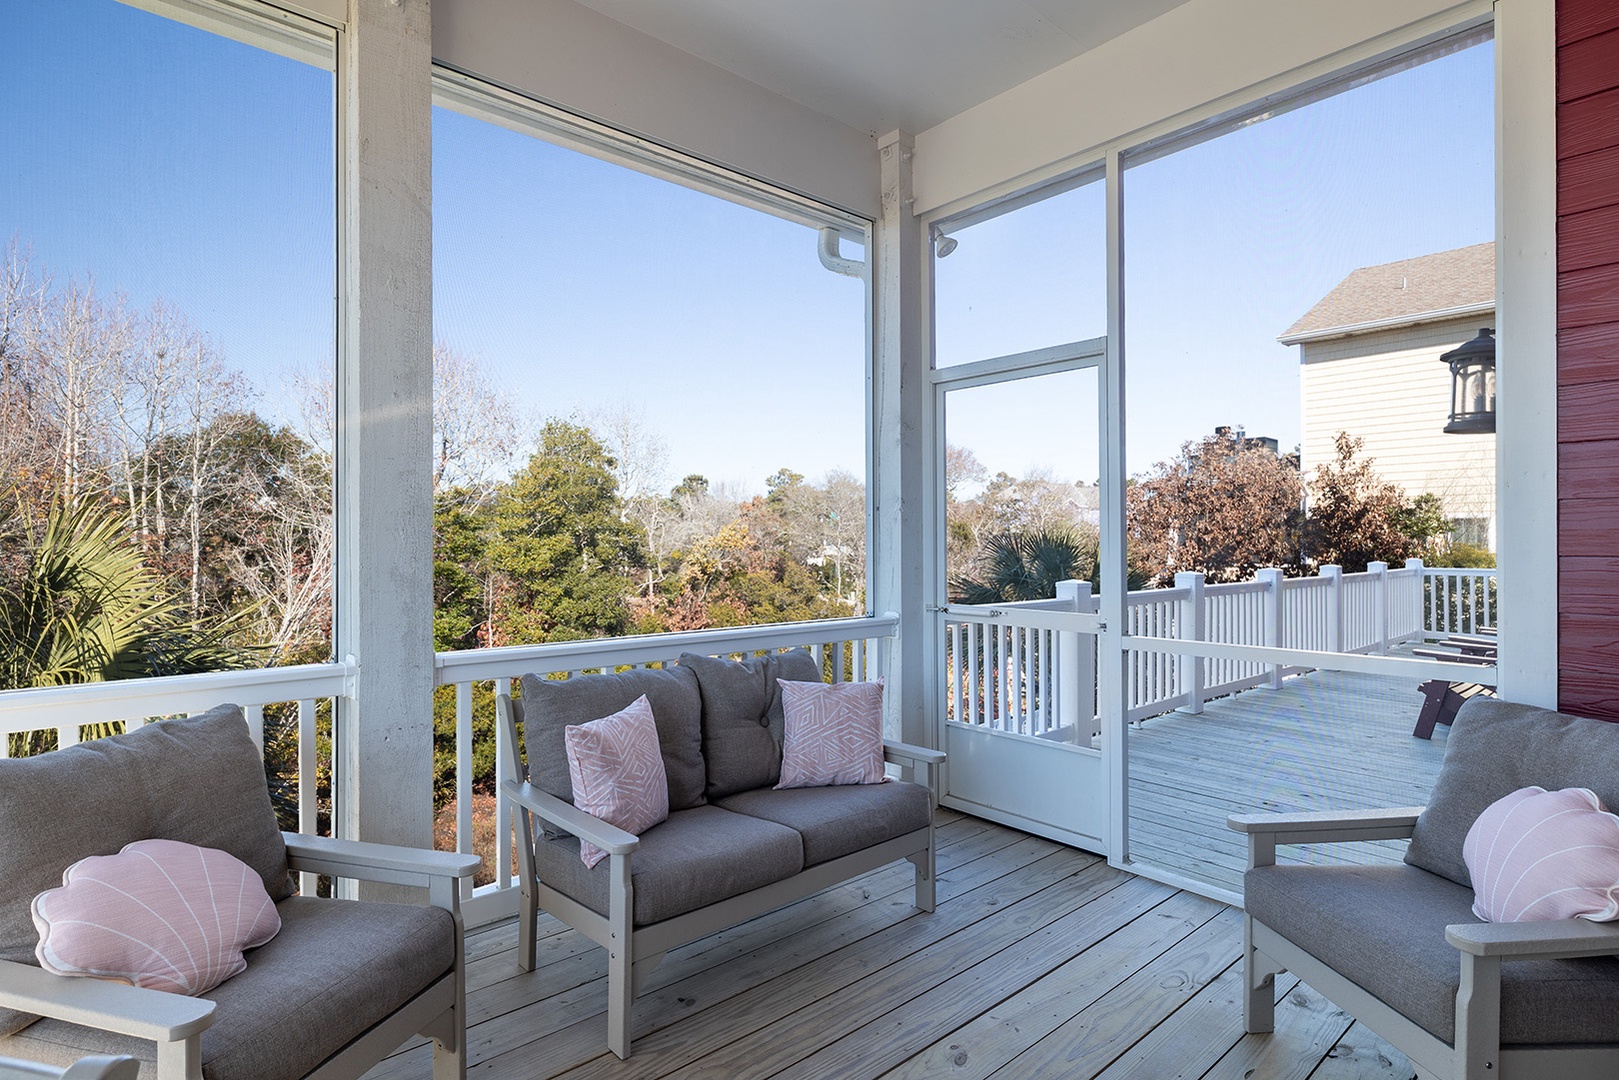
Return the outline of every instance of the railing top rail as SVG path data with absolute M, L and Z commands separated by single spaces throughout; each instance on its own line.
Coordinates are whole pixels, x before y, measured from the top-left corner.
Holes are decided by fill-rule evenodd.
M 443 652 L 435 655 L 435 684 L 446 685 L 526 674 L 547 674 L 603 666 L 670 661 L 684 652 L 717 654 L 804 644 L 890 637 L 897 633 L 899 617 L 891 612 L 881 615 L 611 638 L 601 638 L 532 645 Z
M 1269 583 L 1262 581 L 1239 582 L 1205 585 L 1205 595 L 1235 595 L 1261 593 L 1269 592 Z
M 197 713 L 227 701 L 246 706 L 319 698 L 351 696 L 357 665 L 351 660 L 346 662 L 169 676 L 0 692 L 0 731 L 17 732 L 56 728 L 66 723 L 84 725 L 151 716 Z
M 1281 581 L 1282 591 L 1300 591 L 1316 589 L 1329 589 L 1333 587 L 1332 579 L 1316 576 L 1311 577 L 1285 578 Z
M 1150 605 L 1159 603 L 1176 602 L 1190 598 L 1192 590 L 1185 588 L 1172 588 L 1136 590 L 1126 594 L 1127 606 L 1133 607 Z
M 1498 576 L 1499 568 L 1495 567 L 1479 568 L 1445 567 L 1423 566 L 1423 574 L 1424 578 L 1441 577 L 1470 577 L 1481 578 Z

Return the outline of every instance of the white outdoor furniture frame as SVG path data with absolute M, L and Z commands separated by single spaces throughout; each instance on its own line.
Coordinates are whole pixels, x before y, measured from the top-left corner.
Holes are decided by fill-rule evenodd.
M 434 1080 L 464 1080 L 466 1074 L 464 929 L 459 904 L 459 879 L 473 874 L 480 860 L 475 856 L 284 833 L 289 869 L 318 875 L 427 888 L 430 905 L 448 910 L 454 919 L 455 950 L 453 967 L 389 1017 L 361 1033 L 309 1075 L 305 1080 L 355 1080 L 417 1033 L 434 1040 Z M 0 1006 L 153 1041 L 157 1044 L 157 1080 L 201 1080 L 200 1035 L 213 1022 L 213 1001 L 95 979 L 61 977 L 34 966 L 0 961 Z
M 518 966 L 532 972 L 536 962 L 536 919 L 542 909 L 608 949 L 608 1046 L 621 1060 L 630 1057 L 632 1002 L 669 950 L 697 940 L 903 858 L 915 865 L 915 906 L 930 913 L 936 904 L 934 824 L 809 868 L 793 876 L 667 920 L 637 928 L 633 924 L 634 899 L 631 863 L 639 839 L 524 781 L 503 776 L 502 791 L 521 812 L 517 814 L 521 898 L 519 916 Z M 534 855 L 534 815 L 596 845 L 610 856 L 609 912 L 605 916 L 539 880 Z M 884 761 L 924 769 L 935 807 L 938 799 L 938 770 L 946 756 L 941 752 L 885 740 Z M 521 761 L 510 695 L 496 695 L 500 735 L 505 744 L 505 762 Z
M 1502 1046 L 1500 1042 L 1500 978 L 1502 962 L 1619 955 L 1619 925 L 1582 920 L 1450 925 L 1445 938 L 1459 952 L 1460 982 L 1456 1003 L 1456 1044 L 1437 1038 L 1294 942 L 1244 915 L 1244 1022 L 1249 1033 L 1274 1031 L 1274 976 L 1287 970 L 1407 1055 L 1424 1080 L 1609 1080 L 1619 1074 L 1619 1019 L 1613 1044 L 1566 1046 Z M 1229 826 L 1249 836 L 1249 868 L 1275 865 L 1277 845 L 1410 838 L 1422 807 L 1379 810 L 1231 816 Z

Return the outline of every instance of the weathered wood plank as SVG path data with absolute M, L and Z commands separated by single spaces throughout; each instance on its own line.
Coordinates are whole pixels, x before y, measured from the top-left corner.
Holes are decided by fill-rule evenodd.
M 1132 988 L 1145 983 L 1178 982 L 1185 973 L 1178 965 L 1186 964 L 1195 970 L 1209 968 L 1199 984 L 1213 978 L 1233 957 L 1231 929 L 1241 923 L 1218 923 L 1219 917 L 1238 918 L 1235 913 L 1206 901 L 1200 906 L 1167 902 L 1134 921 L 1130 927 L 1088 949 L 909 1059 L 885 1076 L 921 1080 L 936 1077 L 982 1080 L 1016 1059 L 1020 1075 L 1084 1075 L 1068 1067 L 1026 1063 L 1023 1056 L 1084 1013 L 1094 1013 L 1098 1001 L 1111 998 L 1129 1028 L 1142 1018 L 1131 1009 Z M 1204 945 L 1223 939 L 1225 957 L 1217 963 Z
M 1557 280 L 1557 324 L 1560 332 L 1570 328 L 1619 322 L 1619 263 L 1588 268 L 1559 272 Z M 1562 433 L 1562 403 L 1560 399 L 1559 424 L 1560 438 Z M 1619 100 L 1614 109 L 1619 114 Z M 1619 90 L 1611 93 L 1619 98 Z
M 1357 1021 L 1329 1052 L 1309 1080 L 1409 1080 L 1416 1072 L 1408 1057 Z
M 1203 1080 L 1307 1080 L 1344 1036 L 1352 1022 L 1350 1017 L 1306 985 L 1301 982 L 1276 1005 L 1275 1032 L 1265 1035 L 1246 1035 L 1204 1076 Z
M 1557 267 L 1560 272 L 1577 270 L 1619 262 L 1619 203 L 1559 217 L 1557 221 Z M 1612 179 L 1619 186 L 1619 175 Z M 1619 39 L 1619 30 L 1613 35 Z
M 1562 161 L 1558 166 L 1557 212 L 1561 215 L 1575 213 L 1607 205 L 1619 200 L 1619 192 L 1616 188 L 1616 180 L 1619 176 L 1619 144 L 1611 147 Z
M 873 1077 L 904 1061 L 945 1034 L 1098 943 L 1120 935 L 1150 948 L 1163 930 L 1139 917 L 1165 904 L 1173 906 L 1172 922 L 1207 911 L 1211 902 L 1134 877 L 1114 892 L 1048 923 L 1021 939 L 1016 948 L 1000 948 L 944 970 L 949 977 L 870 1021 L 839 1035 L 836 1041 L 780 1070 L 747 1073 L 813 1080 L 823 1077 Z
M 1097 1080 L 1195 1080 L 1209 1070 L 1245 1036 L 1242 1018 L 1242 967 L 1240 961 L 1229 966 L 1197 996 L 1148 1033 L 1099 1075 Z M 1286 972 L 1276 977 L 1277 1001 L 1282 1000 L 1299 981 Z
M 626 1064 L 604 1055 L 605 1024 L 598 1014 L 543 1043 L 544 1075 L 579 1066 L 568 1077 L 666 1075 L 745 1036 L 758 1043 L 752 1032 L 784 1029 L 773 1037 L 789 1046 L 821 1027 L 810 1019 L 824 1010 L 834 1015 L 850 1008 L 858 996 L 848 988 L 874 974 L 882 989 L 865 993 L 897 993 L 922 981 L 927 970 L 951 971 L 956 962 L 977 962 L 977 950 L 997 951 L 1081 904 L 1121 888 L 1134 888 L 1133 879 L 1078 853 L 1064 852 L 1044 859 L 1015 876 L 984 885 L 927 916 L 917 916 L 837 950 L 785 969 L 781 959 L 792 947 L 790 940 L 758 958 L 763 969 L 744 978 L 722 969 L 637 999 L 635 1056 Z M 983 934 L 959 933 L 984 921 Z
M 1619 673 L 1580 671 L 1566 668 L 1559 671 L 1559 709 L 1574 714 L 1611 720 L 1619 720 Z

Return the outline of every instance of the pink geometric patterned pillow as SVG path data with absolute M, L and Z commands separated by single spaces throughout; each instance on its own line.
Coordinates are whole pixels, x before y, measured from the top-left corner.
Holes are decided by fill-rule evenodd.
M 1619 919 L 1619 817 L 1605 811 L 1595 793 L 1579 787 L 1549 792 L 1536 786 L 1515 791 L 1487 807 L 1470 828 L 1462 852 L 1475 888 L 1474 914 L 1485 921 L 1496 922 L 1582 918 L 1595 922 Z
M 885 781 L 882 716 L 883 679 L 877 681 L 833 684 L 779 680 L 783 701 L 785 727 L 781 777 L 776 789 L 855 784 L 873 784 Z
M 58 975 L 95 977 L 195 997 L 246 969 L 243 951 L 264 944 L 277 934 L 282 923 L 257 871 L 224 851 L 156 838 L 128 844 L 116 855 L 87 857 L 67 868 L 63 886 L 37 894 L 30 909 L 41 938 L 35 953 L 42 967 Z
M 645 694 L 619 712 L 604 718 L 565 728 L 565 742 L 575 806 L 609 823 L 637 835 L 669 817 L 668 784 L 650 703 Z M 607 854 L 598 847 L 582 839 L 580 855 L 585 867 L 595 867 Z

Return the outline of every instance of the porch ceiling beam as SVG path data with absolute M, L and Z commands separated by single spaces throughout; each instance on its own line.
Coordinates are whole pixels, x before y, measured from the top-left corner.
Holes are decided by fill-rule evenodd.
M 355 698 L 339 701 L 335 773 L 335 832 L 342 838 L 432 847 L 432 645 L 431 340 L 431 57 L 429 0 L 349 0 L 345 32 L 340 36 L 338 78 L 340 225 L 336 459 L 337 507 L 337 588 L 334 633 L 337 656 L 354 656 L 360 665 Z

